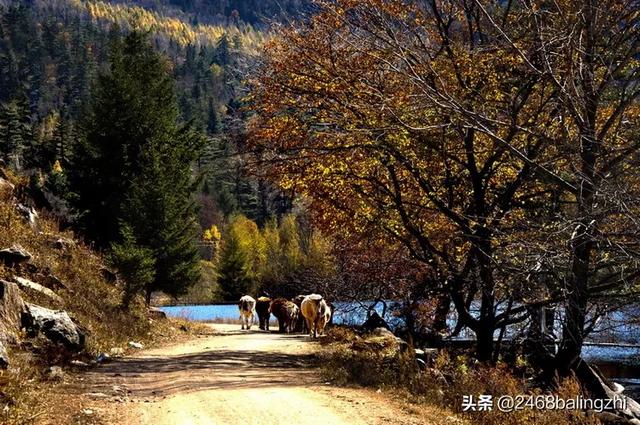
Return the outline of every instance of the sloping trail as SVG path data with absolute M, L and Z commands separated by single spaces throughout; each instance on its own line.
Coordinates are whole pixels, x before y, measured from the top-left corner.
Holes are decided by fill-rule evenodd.
M 456 423 L 456 418 L 441 415 L 442 411 L 407 408 L 371 390 L 332 387 L 321 382 L 312 360 L 312 353 L 319 347 L 306 336 L 277 334 L 258 331 L 239 331 L 237 325 L 211 325 L 221 334 L 195 339 L 170 347 L 145 351 L 136 356 L 100 366 L 85 375 L 83 392 L 100 396 L 118 394 L 115 399 L 93 400 L 93 406 L 108 423 L 129 424 L 221 424 L 262 425 L 319 423 L 324 424 L 423 424 Z

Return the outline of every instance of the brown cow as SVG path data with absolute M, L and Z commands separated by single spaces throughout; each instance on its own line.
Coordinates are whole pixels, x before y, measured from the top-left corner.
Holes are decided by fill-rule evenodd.
M 289 333 L 294 330 L 294 326 L 299 314 L 299 309 L 294 303 L 283 298 L 277 298 L 271 302 L 270 309 L 269 308 L 270 313 L 274 315 L 278 321 L 279 325 L 279 333 Z
M 257 299 L 255 308 L 258 316 L 259 322 L 259 328 L 262 330 L 269 330 L 270 310 L 271 299 L 264 296 L 262 296 Z
M 304 298 L 301 304 L 301 311 L 306 320 L 311 337 L 316 338 L 318 334 L 323 335 L 325 326 L 331 319 L 331 309 L 321 295 L 315 294 L 311 294 Z

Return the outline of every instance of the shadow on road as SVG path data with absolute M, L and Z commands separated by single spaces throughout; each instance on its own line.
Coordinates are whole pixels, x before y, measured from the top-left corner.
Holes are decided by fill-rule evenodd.
M 124 385 L 129 396 L 138 397 L 155 397 L 168 395 L 178 392 L 189 392 L 222 388 L 229 389 L 277 386 L 299 386 L 317 380 L 312 370 L 316 363 L 315 355 L 226 349 L 223 348 L 184 355 L 129 358 L 114 361 L 91 370 L 86 374 L 83 392 L 99 392 L 111 394 L 115 385 Z M 300 339 L 298 335 L 282 335 L 281 338 Z

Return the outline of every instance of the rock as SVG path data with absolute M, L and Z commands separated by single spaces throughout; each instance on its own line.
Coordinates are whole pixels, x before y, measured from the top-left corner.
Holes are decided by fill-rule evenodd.
M 118 278 L 116 273 L 112 271 L 105 267 L 100 267 L 100 271 L 104 279 L 109 282 L 113 283 L 117 282 Z
M 84 362 L 77 360 L 73 360 L 69 363 L 72 365 L 76 367 L 83 368 L 88 368 L 89 366 L 90 365 L 85 362 Z
M 27 206 L 23 204 L 18 204 L 16 207 L 18 211 L 34 230 L 37 228 L 37 223 L 38 215 L 35 209 L 31 207 Z
M 3 343 L 0 340 L 0 367 L 1 369 L 5 369 L 8 367 L 9 363 L 9 358 L 8 353 Z
M 616 382 L 612 382 L 611 388 L 615 393 L 620 394 L 624 392 L 625 388 L 624 386 Z
M 362 331 L 369 332 L 374 330 L 377 328 L 383 328 L 390 331 L 390 327 L 382 317 L 375 311 L 374 311 L 364 323 L 361 327 Z
M 616 409 L 608 412 L 621 417 L 625 420 L 619 423 L 640 423 L 640 404 L 631 398 L 615 392 L 612 388 L 613 384 L 609 383 L 596 366 L 591 365 L 580 359 L 575 371 L 577 377 L 580 383 L 592 399 L 616 399 L 625 401 L 624 409 Z M 621 405 L 621 402 L 616 403 Z
M 63 370 L 60 366 L 51 366 L 49 369 L 49 379 L 56 381 L 60 381 L 64 380 L 65 376 L 65 372 Z
M 379 327 L 372 330 L 371 334 L 372 336 L 383 337 L 385 337 L 396 338 L 394 334 L 387 328 L 381 327 Z
M 137 349 L 143 349 L 144 347 L 142 343 L 130 341 L 128 344 L 131 347 Z
M 16 265 L 27 261 L 31 259 L 32 255 L 19 245 L 16 244 L 9 248 L 4 249 L 0 250 L 0 259 L 3 263 L 9 267 L 12 267 Z
M 158 308 L 154 307 L 150 307 L 148 310 L 148 314 L 150 318 L 158 320 L 168 319 L 166 313 Z
M 100 353 L 96 358 L 96 361 L 98 364 L 105 363 L 109 362 L 111 360 L 111 356 L 109 354 L 102 352 L 104 353 Z
M 54 248 L 61 250 L 66 251 L 75 246 L 75 242 L 73 240 L 65 238 L 57 238 L 53 243 Z
M 80 351 L 84 348 L 85 342 L 85 333 L 71 318 L 66 311 L 56 311 L 31 304 L 28 304 L 26 312 L 22 313 L 22 327 L 26 329 L 29 334 L 34 335 L 41 331 L 52 342 L 60 343 L 65 346 L 68 350 L 76 352 Z
M 16 283 L 0 280 L 0 340 L 8 341 L 8 337 L 17 335 L 18 331 L 21 326 L 21 314 L 26 310 L 26 306 L 21 297 L 18 287 Z
M 50 289 L 32 281 L 14 275 L 14 279 L 17 283 L 19 287 L 37 292 L 61 304 L 64 302 L 62 298 Z
M 83 409 L 82 412 L 84 415 L 90 416 L 94 414 L 94 411 L 91 409 Z

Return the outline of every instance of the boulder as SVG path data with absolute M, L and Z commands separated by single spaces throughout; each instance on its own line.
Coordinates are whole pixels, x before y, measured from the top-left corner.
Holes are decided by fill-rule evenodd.
M 63 299 L 58 295 L 50 289 L 32 281 L 14 275 L 14 279 L 17 283 L 19 287 L 25 289 L 40 293 L 45 296 L 58 303 L 63 303 Z
M 12 267 L 16 265 L 27 261 L 31 259 L 32 255 L 19 245 L 16 244 L 11 247 L 0 250 L 0 259 L 6 266 Z
M 131 347 L 137 349 L 143 349 L 144 347 L 142 343 L 130 341 L 128 344 Z
M 396 338 L 394 334 L 387 328 L 381 327 L 379 327 L 372 330 L 371 334 L 372 336 L 381 337 L 383 337 Z
M 150 318 L 160 320 L 167 319 L 167 316 L 165 312 L 158 308 L 154 307 L 150 307 L 148 310 L 148 314 Z
M 375 311 L 369 316 L 369 317 L 363 324 L 361 327 L 362 331 L 368 332 L 372 331 L 377 328 L 383 328 L 390 331 L 390 327 L 384 319 Z
M 26 310 L 26 306 L 21 297 L 18 287 L 15 283 L 2 280 L 0 280 L 0 340 L 4 339 L 5 341 L 12 335 L 14 338 L 20 328 L 21 313 Z
M 40 332 L 51 341 L 57 343 L 61 344 L 70 351 L 79 352 L 85 347 L 85 333 L 71 318 L 66 311 L 56 311 L 31 304 L 27 304 L 27 311 L 22 313 L 22 327 L 26 329 L 29 334 L 33 336 Z
M 37 223 L 38 215 L 35 209 L 32 207 L 27 206 L 23 204 L 18 204 L 16 207 L 18 211 L 22 216 L 29 224 L 33 229 L 37 229 Z
M 596 366 L 590 365 L 583 360 L 580 360 L 575 370 L 575 374 L 583 388 L 587 391 L 588 395 L 593 399 L 625 399 L 625 404 L 623 409 L 615 409 L 607 412 L 612 414 L 621 418 L 623 421 L 618 423 L 640 424 L 640 404 L 631 398 L 617 392 L 612 388 L 612 384 L 606 379 Z M 608 415 L 604 415 L 612 418 L 614 416 Z

